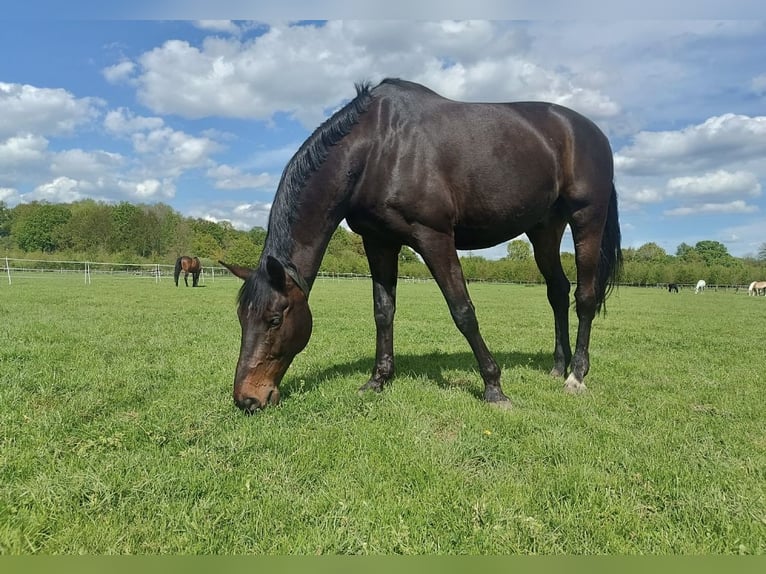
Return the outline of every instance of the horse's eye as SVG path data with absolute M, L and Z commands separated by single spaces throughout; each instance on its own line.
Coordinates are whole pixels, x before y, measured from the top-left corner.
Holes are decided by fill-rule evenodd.
M 268 320 L 270 327 L 278 327 L 282 322 L 282 316 L 280 315 L 275 315 Z

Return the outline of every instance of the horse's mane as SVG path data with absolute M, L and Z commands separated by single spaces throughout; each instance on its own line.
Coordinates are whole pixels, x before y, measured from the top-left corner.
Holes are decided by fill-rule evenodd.
M 319 169 L 326 159 L 332 146 L 349 134 L 361 115 L 367 110 L 372 101 L 370 82 L 355 83 L 356 96 L 319 126 L 306 140 L 286 165 L 280 180 L 270 214 L 266 239 L 259 269 L 241 286 L 239 297 L 239 306 L 257 308 L 265 303 L 270 288 L 267 281 L 255 280 L 255 275 L 264 275 L 266 256 L 270 255 L 281 261 L 284 266 L 293 266 L 287 258 L 292 249 L 292 229 L 301 199 L 301 192 L 311 175 Z
M 291 250 L 292 244 L 291 231 L 293 220 L 301 200 L 301 192 L 308 179 L 326 160 L 330 148 L 347 135 L 358 121 L 361 114 L 365 112 L 372 101 L 369 82 L 355 84 L 357 96 L 349 102 L 318 127 L 306 140 L 290 160 L 283 171 L 270 214 L 265 248 L 264 252 L 281 259 Z

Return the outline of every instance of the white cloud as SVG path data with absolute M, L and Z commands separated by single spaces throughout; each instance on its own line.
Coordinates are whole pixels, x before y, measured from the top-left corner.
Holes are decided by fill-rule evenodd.
M 758 197 L 761 193 L 761 186 L 755 174 L 743 171 L 730 172 L 723 169 L 700 176 L 684 176 L 670 179 L 667 186 L 671 197 L 692 198 L 703 198 L 741 196 Z
M 194 25 L 200 29 L 215 32 L 220 32 L 237 36 L 242 33 L 242 29 L 234 22 L 230 20 L 197 20 Z
M 112 84 L 116 84 L 129 81 L 135 72 L 136 67 L 135 63 L 129 60 L 123 60 L 123 61 L 103 69 L 102 73 L 105 79 Z
M 119 169 L 124 163 L 124 158 L 119 154 L 102 151 L 89 152 L 79 149 L 71 149 L 53 154 L 50 161 L 50 169 L 52 173 L 79 179 L 95 179 L 101 178 L 106 174 Z
M 207 170 L 207 176 L 215 181 L 215 188 L 220 189 L 256 189 L 269 188 L 272 192 L 276 187 L 278 182 L 274 177 L 267 173 L 254 174 L 244 173 L 238 168 L 223 164 Z
M 677 131 L 642 131 L 634 136 L 633 143 L 620 150 L 615 156 L 615 169 L 622 173 L 634 175 L 655 175 L 695 169 L 713 169 L 723 167 L 733 162 L 762 161 L 766 158 L 766 116 L 752 117 L 729 113 L 719 116 L 711 117 L 701 124 L 693 125 Z
M 117 186 L 123 194 L 132 200 L 142 202 L 153 201 L 157 201 L 174 197 L 176 192 L 175 185 L 171 179 L 165 179 L 161 180 L 153 178 L 149 178 L 144 180 L 135 180 L 121 179 L 117 182 Z
M 141 156 L 142 161 L 146 167 L 155 170 L 166 177 L 177 177 L 185 170 L 209 166 L 211 162 L 210 156 L 221 149 L 220 145 L 209 138 L 194 136 L 166 127 L 145 132 L 137 132 L 133 134 L 132 141 L 135 152 Z
M 151 117 L 137 116 L 131 111 L 125 108 L 118 108 L 107 113 L 104 120 L 104 127 L 110 132 L 119 135 L 128 135 L 137 132 L 158 129 L 164 127 L 164 121 L 158 117 Z
M 89 122 L 97 116 L 102 102 L 95 98 L 76 98 L 64 89 L 39 88 L 29 85 L 5 83 L 0 82 L 0 138 L 21 134 L 32 133 L 39 136 L 47 135 L 70 134 L 79 125 Z
M 421 81 L 448 97 L 473 101 L 508 101 L 522 99 L 544 99 L 568 105 L 595 117 L 610 117 L 619 112 L 619 105 L 597 87 L 587 85 L 579 78 L 563 70 L 542 67 L 523 55 L 528 39 L 523 32 L 494 22 L 362 22 L 332 21 L 320 26 L 274 26 L 257 38 L 244 41 L 230 37 L 207 37 L 199 47 L 182 40 L 171 40 L 137 58 L 138 99 L 157 114 L 172 113 L 191 118 L 217 116 L 269 120 L 278 112 L 290 113 L 308 127 L 314 127 L 325 117 L 327 110 L 353 97 L 353 82 L 367 79 L 375 82 L 386 76 L 399 76 Z
M 618 191 L 619 195 L 619 203 L 621 211 L 632 211 L 640 209 L 647 205 L 658 203 L 664 200 L 664 195 L 661 189 L 655 187 L 647 186 L 633 187 L 629 185 L 621 185 Z
M 703 214 L 739 214 L 752 213 L 758 211 L 758 207 L 747 203 L 741 200 L 736 200 L 728 203 L 705 203 L 698 205 L 681 207 L 664 211 L 665 215 L 678 216 L 683 216 Z
M 24 165 L 38 162 L 44 159 L 48 145 L 48 140 L 40 136 L 29 134 L 25 134 L 19 136 L 11 137 L 0 143 L 0 169 L 4 166 L 15 167 L 20 167 Z
M 19 194 L 17 190 L 13 188 L 0 187 L 0 201 L 5 202 L 12 205 L 19 201 Z
M 225 221 L 229 221 L 235 229 L 248 230 L 256 226 L 266 228 L 272 204 L 269 202 L 254 202 L 256 203 L 234 204 L 220 204 L 216 207 L 212 208 L 208 207 L 192 209 L 190 215 L 196 217 L 216 222 Z
M 71 178 L 63 176 L 37 186 L 32 192 L 22 195 L 24 201 L 45 201 L 53 203 L 68 203 L 78 201 L 87 197 L 80 188 L 81 182 Z

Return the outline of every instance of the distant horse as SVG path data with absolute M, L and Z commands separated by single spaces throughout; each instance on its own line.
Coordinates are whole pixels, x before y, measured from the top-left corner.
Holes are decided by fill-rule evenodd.
M 181 256 L 176 260 L 174 274 L 175 285 L 178 286 L 179 276 L 182 271 L 184 272 L 184 281 L 186 286 L 188 287 L 188 275 L 191 274 L 193 278 L 193 287 L 197 287 L 198 285 L 200 274 L 202 270 L 201 263 L 198 257 Z
M 362 236 L 372 278 L 376 344 L 375 361 L 371 376 L 361 390 L 381 391 L 394 374 L 393 325 L 399 253 L 403 245 L 413 248 L 428 266 L 447 303 L 454 322 L 474 352 L 484 384 L 484 400 L 506 406 L 511 403 L 501 390 L 499 367 L 483 340 L 456 250 L 473 250 L 493 246 L 525 233 L 533 245 L 536 262 L 547 284 L 547 296 L 554 315 L 555 335 L 553 375 L 563 377 L 572 363 L 564 388 L 570 392 L 585 391 L 584 378 L 588 372 L 591 324 L 617 279 L 622 262 L 616 190 L 613 181 L 613 155 L 608 140 L 593 122 L 569 109 L 551 103 L 463 103 L 444 98 L 422 85 L 388 78 L 375 87 L 357 84 L 357 95 L 314 131 L 285 166 L 272 206 L 263 252 L 257 270 L 221 263 L 243 281 L 238 300 L 241 342 L 232 395 L 237 406 L 249 413 L 279 401 L 279 385 L 292 360 L 307 344 L 313 327 L 308 298 L 332 233 L 344 218 L 352 230 Z M 574 237 L 577 284 L 574 295 L 579 323 L 574 355 L 570 348 L 568 319 L 570 284 L 560 262 L 560 241 L 568 224 Z
M 755 295 L 766 295 L 766 281 L 761 281 L 752 283 L 751 286 Z
M 705 281 L 701 279 L 696 284 L 694 293 L 696 294 L 704 290 L 706 286 L 706 282 Z
M 668 292 L 673 292 L 678 293 L 679 291 L 679 289 L 678 284 L 674 283 L 669 283 L 668 286 Z

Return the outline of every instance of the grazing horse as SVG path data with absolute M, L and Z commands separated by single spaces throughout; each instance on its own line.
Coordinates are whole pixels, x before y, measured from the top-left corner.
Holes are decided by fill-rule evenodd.
M 563 377 L 572 366 L 564 387 L 569 392 L 585 391 L 592 321 L 617 280 L 622 261 L 616 190 L 613 181 L 613 155 L 608 140 L 593 122 L 572 110 L 550 103 L 463 103 L 444 98 L 422 85 L 388 78 L 376 86 L 356 84 L 357 95 L 315 130 L 285 166 L 271 209 L 263 252 L 256 270 L 220 262 L 242 280 L 237 309 L 241 330 L 241 345 L 234 378 L 233 398 L 237 406 L 249 413 L 279 401 L 279 385 L 292 360 L 307 344 L 313 327 L 308 298 L 331 235 L 343 219 L 362 237 L 371 272 L 376 339 L 375 361 L 370 379 L 359 390 L 381 391 L 394 374 L 393 328 L 399 253 L 404 244 L 419 253 L 438 284 L 455 323 L 475 355 L 484 384 L 484 400 L 504 406 L 511 405 L 501 388 L 500 369 L 482 337 L 456 250 L 473 250 L 493 246 L 525 233 L 533 245 L 536 262 L 547 283 L 547 296 L 553 311 L 555 335 L 553 376 Z M 579 323 L 574 354 L 570 348 L 568 316 L 570 284 L 560 263 L 560 243 L 567 223 L 574 237 L 577 284 L 574 295 Z
M 696 294 L 704 290 L 706 286 L 706 282 L 704 280 L 700 279 L 696 284 L 694 293 Z
M 677 283 L 669 283 L 668 286 L 668 292 L 673 292 L 677 293 L 679 292 L 679 288 Z
M 174 271 L 174 275 L 175 285 L 178 286 L 180 272 L 183 271 L 185 284 L 188 288 L 188 275 L 191 274 L 193 278 L 193 287 L 197 287 L 198 285 L 200 274 L 202 270 L 201 263 L 198 257 L 180 256 L 176 261 Z
M 766 281 L 761 281 L 757 282 L 754 282 L 751 286 L 756 296 L 761 295 L 761 294 L 766 296 Z

